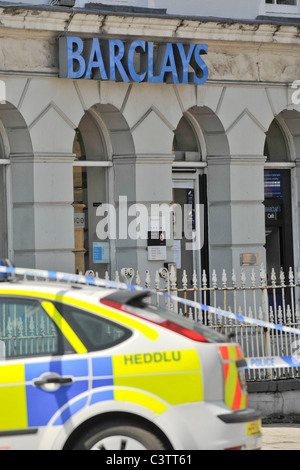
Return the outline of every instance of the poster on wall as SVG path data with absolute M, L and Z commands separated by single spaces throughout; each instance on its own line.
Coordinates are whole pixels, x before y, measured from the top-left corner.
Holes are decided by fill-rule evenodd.
M 150 216 L 148 222 L 148 238 L 147 242 L 148 254 L 148 261 L 161 261 L 166 260 L 167 256 L 166 247 L 166 221 L 164 217 L 160 216 Z
M 93 245 L 93 263 L 102 263 L 106 264 L 110 262 L 109 246 L 109 242 L 94 242 Z
M 271 169 L 269 170 L 265 170 L 264 173 L 264 187 L 265 199 L 276 198 L 282 198 L 283 196 L 283 177 L 282 170 L 275 169 Z

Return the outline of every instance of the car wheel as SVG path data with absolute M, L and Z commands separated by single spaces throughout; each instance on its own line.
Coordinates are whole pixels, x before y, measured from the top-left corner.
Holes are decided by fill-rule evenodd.
M 156 435 L 149 431 L 132 424 L 124 425 L 120 425 L 116 423 L 106 423 L 101 425 L 96 426 L 88 431 L 77 443 L 74 449 L 77 450 L 162 450 L 166 449 L 163 443 Z

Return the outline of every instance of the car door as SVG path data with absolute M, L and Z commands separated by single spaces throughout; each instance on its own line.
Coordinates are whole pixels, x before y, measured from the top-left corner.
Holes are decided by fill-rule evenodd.
M 88 390 L 88 357 L 77 354 L 86 352 L 84 346 L 64 320 L 51 302 L 30 298 L 25 298 L 17 295 L 10 297 L 0 297 L 0 448 L 4 438 L 9 436 L 13 448 L 15 443 L 22 436 L 31 436 L 37 443 L 40 428 L 50 423 L 54 426 L 62 425 L 71 416 L 75 409 L 84 406 L 84 399 L 79 398 Z M 72 400 L 72 406 L 65 406 Z M 63 413 L 57 411 L 64 407 Z

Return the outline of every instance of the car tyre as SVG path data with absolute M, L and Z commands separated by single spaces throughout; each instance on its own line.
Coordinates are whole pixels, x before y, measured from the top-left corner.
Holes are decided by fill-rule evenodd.
M 161 440 L 154 434 L 150 431 L 133 424 L 126 424 L 126 425 L 110 422 L 95 426 L 83 435 L 74 448 L 74 450 L 165 450 L 166 448 Z

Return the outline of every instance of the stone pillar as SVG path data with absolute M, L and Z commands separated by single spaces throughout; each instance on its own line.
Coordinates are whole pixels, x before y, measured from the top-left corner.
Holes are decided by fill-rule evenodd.
M 151 210 L 151 204 L 170 204 L 172 201 L 172 164 L 174 157 L 173 155 L 137 155 L 133 156 L 120 156 L 114 157 L 114 170 L 115 204 L 119 210 L 119 198 L 127 196 L 127 205 L 128 209 L 134 204 L 141 204 L 146 207 L 149 215 Z M 150 271 L 152 278 L 156 270 L 162 267 L 165 262 L 173 260 L 171 250 L 172 244 L 172 240 L 167 240 L 167 260 L 149 261 L 147 253 L 147 239 L 139 239 L 135 240 L 129 237 L 127 231 L 127 239 L 121 239 L 119 237 L 116 241 L 116 252 L 117 264 L 116 269 L 120 269 L 124 267 L 132 267 L 139 270 L 143 277 L 146 270 Z M 128 217 L 127 230 L 129 223 L 137 217 Z M 124 222 L 122 228 L 124 234 Z
M 221 279 L 222 269 L 226 269 L 227 275 L 231 277 L 233 268 L 239 277 L 242 268 L 249 275 L 252 267 L 254 267 L 258 275 L 261 263 L 266 264 L 264 245 L 265 241 L 264 186 L 264 166 L 265 156 L 241 156 L 237 157 L 223 156 L 208 157 L 208 193 L 209 215 L 210 269 L 216 269 L 218 275 Z M 247 260 L 255 265 L 247 267 Z
M 74 247 L 74 211 L 72 206 L 73 198 L 73 154 L 58 155 L 36 154 L 32 155 L 10 154 L 11 164 L 11 187 L 13 238 L 12 244 L 14 256 L 13 260 L 16 266 L 74 272 L 74 255 L 72 251 Z

